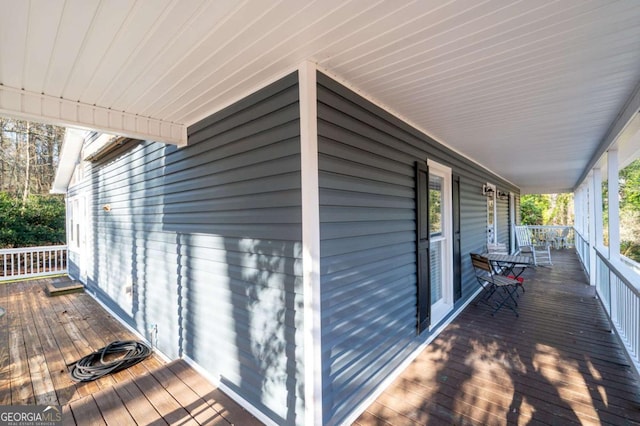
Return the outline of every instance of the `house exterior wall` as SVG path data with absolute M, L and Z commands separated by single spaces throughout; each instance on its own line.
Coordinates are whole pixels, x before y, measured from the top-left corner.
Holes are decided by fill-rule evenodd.
M 151 142 L 130 143 L 87 167 L 84 180 L 69 189 L 69 197 L 88 200 L 86 254 L 81 259 L 79 251 L 70 254 L 70 273 L 79 278 L 84 268 L 89 290 L 170 357 L 186 356 L 233 393 L 246 400 L 276 424 L 302 424 L 304 419 L 303 306 L 302 284 L 300 114 L 298 81 L 296 72 L 188 128 L 189 146 L 180 149 Z M 468 301 L 478 289 L 467 254 L 484 249 L 487 235 L 487 204 L 481 188 L 486 181 L 517 194 L 517 189 L 326 76 L 317 73 L 317 106 L 320 233 L 322 392 L 323 424 L 340 424 L 431 335 L 429 331 L 416 335 L 415 162 L 430 159 L 451 168 L 459 200 L 460 254 L 454 310 Z M 498 238 L 509 228 L 499 204 Z
M 340 424 L 358 404 L 362 401 L 429 336 L 429 331 L 416 336 L 416 307 L 415 200 L 414 163 L 429 158 L 452 168 L 452 173 L 460 178 L 462 286 L 456 307 L 465 302 L 477 289 L 469 262 L 469 252 L 482 250 L 486 243 L 486 197 L 481 194 L 482 183 L 494 183 L 513 191 L 517 189 L 468 160 L 450 150 L 323 74 L 318 73 L 318 132 L 320 200 L 323 388 L 324 423 Z
M 301 257 L 300 131 L 297 75 L 294 73 L 188 128 L 189 146 L 180 149 L 152 142 L 142 142 L 133 147 L 124 148 L 91 165 L 87 179 L 69 190 L 69 197 L 85 195 L 91 200 L 91 243 L 86 284 L 99 298 L 170 357 L 184 356 L 192 360 L 225 388 L 242 397 L 277 424 L 302 424 L 304 408 L 303 397 Z M 74 256 L 70 270 L 79 275 L 78 258 Z

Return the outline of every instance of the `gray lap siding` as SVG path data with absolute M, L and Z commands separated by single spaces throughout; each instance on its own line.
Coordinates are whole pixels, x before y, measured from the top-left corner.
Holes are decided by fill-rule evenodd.
M 90 245 L 91 259 L 87 284 L 104 302 L 171 357 L 186 356 L 279 424 L 303 424 L 303 388 L 301 247 L 300 141 L 297 73 L 294 73 L 188 128 L 189 146 L 180 149 L 152 142 L 144 142 L 119 151 L 92 165 L 89 179 L 70 192 L 91 194 L 91 225 L 94 237 Z M 128 283 L 134 285 L 131 306 L 122 303 L 122 288 Z M 111 204 L 109 213 L 102 209 L 103 204 Z
M 483 183 L 490 182 L 512 191 L 518 191 L 513 186 L 445 147 L 326 76 L 318 72 L 318 128 L 321 252 L 323 407 L 325 424 L 338 424 L 428 336 L 428 332 L 416 336 L 416 285 L 414 163 L 429 158 L 452 168 L 452 174 L 460 176 L 460 208 L 462 276 L 461 297 L 455 302 L 458 307 L 477 290 L 468 261 L 468 252 L 482 250 L 486 242 L 486 198 L 481 193 Z
M 90 201 L 87 270 L 87 286 L 103 301 L 171 357 L 186 356 L 279 424 L 303 424 L 304 404 L 301 177 L 300 130 L 297 76 L 296 72 L 188 128 L 189 147 L 179 148 L 144 141 L 122 148 L 88 167 L 86 181 L 70 189 L 70 195 L 85 194 Z M 501 189 L 518 193 L 516 188 L 396 118 L 325 75 L 318 73 L 318 169 L 319 177 L 322 392 L 323 423 L 339 424 L 428 337 L 429 331 L 416 335 L 415 162 L 428 158 L 448 166 L 459 181 L 459 196 L 461 269 L 455 307 L 462 305 L 476 290 L 467 253 L 482 250 L 486 243 L 486 199 L 481 192 L 483 183 L 494 183 Z M 72 274 L 80 274 L 79 256 L 70 256 Z M 499 222 L 498 236 L 502 239 L 506 228 Z M 499 204 L 499 221 L 506 209 Z

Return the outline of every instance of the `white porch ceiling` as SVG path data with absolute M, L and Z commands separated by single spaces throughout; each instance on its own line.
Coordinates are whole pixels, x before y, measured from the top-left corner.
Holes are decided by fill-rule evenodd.
M 471 0 L 461 1 L 281 0 L 32 0 L 28 1 L 0 0 L 0 113 L 25 116 L 176 143 L 184 142 L 185 127 L 289 72 L 306 59 L 445 144 L 457 150 L 529 192 L 552 192 L 571 190 L 640 82 L 640 2 L 633 0 L 609 1 L 566 0 L 558 1 Z

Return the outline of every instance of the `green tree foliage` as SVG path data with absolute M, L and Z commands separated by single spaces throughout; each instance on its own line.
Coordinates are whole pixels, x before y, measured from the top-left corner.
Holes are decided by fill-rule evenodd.
M 619 176 L 620 210 L 624 210 L 635 211 L 635 212 L 640 211 L 640 159 L 636 160 L 620 171 Z
M 65 244 L 65 212 L 64 197 L 47 194 L 52 184 L 57 166 L 65 129 L 61 127 L 3 117 L 0 117 L 0 248 L 19 247 L 59 244 Z
M 525 225 L 562 225 L 569 226 L 573 225 L 573 194 L 529 194 L 521 196 L 521 222 Z
M 65 244 L 65 211 L 64 198 L 60 196 L 29 195 L 24 204 L 22 198 L 0 191 L 0 248 L 23 247 L 57 244 Z
M 573 194 L 564 193 L 562 194 L 554 194 L 550 196 L 552 203 L 551 214 L 550 212 L 549 220 L 550 224 L 557 225 L 573 225 L 574 220 L 573 213 Z
M 621 254 L 640 263 L 640 159 L 638 159 L 619 171 L 619 197 L 620 229 L 620 250 Z M 602 197 L 606 196 L 605 192 Z
M 550 207 L 550 203 L 547 196 L 538 194 L 529 194 L 521 196 L 520 202 L 521 218 L 522 225 L 541 225 L 545 224 L 545 216 Z
M 30 194 L 46 194 L 51 187 L 58 161 L 65 130 L 63 127 L 9 118 L 0 117 L 0 191 L 5 191 L 11 194 L 20 194 L 25 199 Z

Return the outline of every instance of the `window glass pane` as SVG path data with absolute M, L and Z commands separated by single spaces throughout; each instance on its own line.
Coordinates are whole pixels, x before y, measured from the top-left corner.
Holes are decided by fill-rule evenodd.
M 494 222 L 494 213 L 495 209 L 494 204 L 494 198 L 490 197 L 487 202 L 487 211 L 488 217 L 487 222 L 489 226 L 493 226 Z
M 69 221 L 69 236 L 70 240 L 69 243 L 73 242 L 75 241 L 74 226 L 75 228 L 74 218 L 75 210 L 74 206 L 75 202 L 70 202 L 68 208 L 68 213 L 67 213 Z
M 431 295 L 431 304 L 435 303 L 441 299 L 443 295 L 443 281 L 442 276 L 443 270 L 442 263 L 443 255 L 442 250 L 443 240 L 436 241 L 432 241 L 430 245 L 430 273 Z
M 442 219 L 443 199 L 442 201 L 443 193 L 443 183 L 444 179 L 442 177 L 429 174 L 429 227 L 432 236 L 442 234 L 443 230 Z

